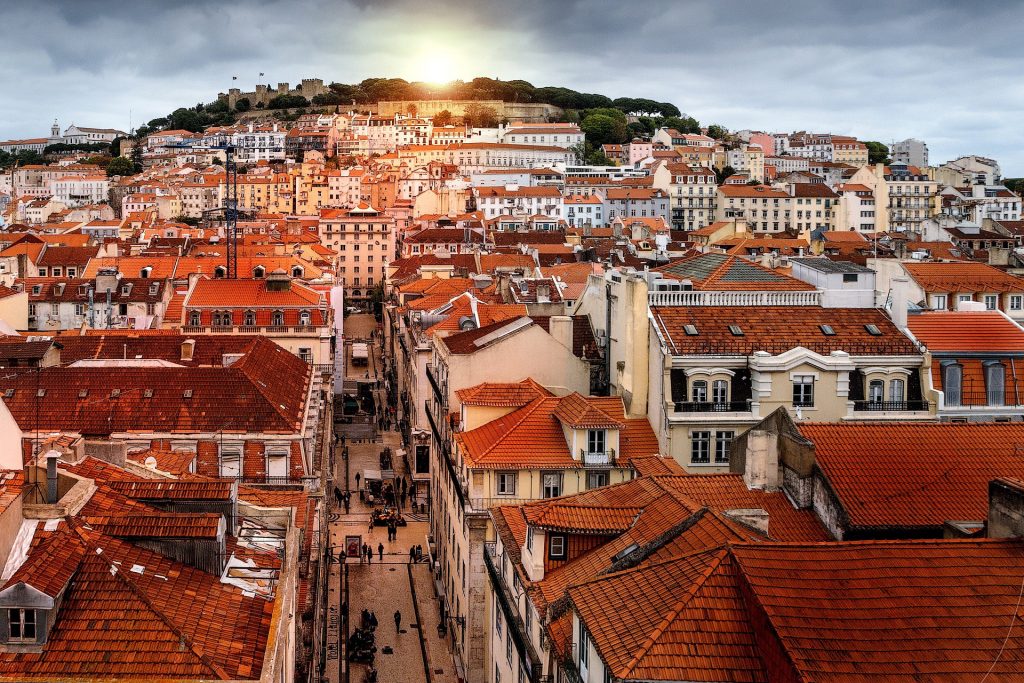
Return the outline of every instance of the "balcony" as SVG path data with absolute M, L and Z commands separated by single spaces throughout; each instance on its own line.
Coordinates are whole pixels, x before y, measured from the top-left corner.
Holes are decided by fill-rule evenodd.
M 224 325 L 206 326 L 184 325 L 181 329 L 183 334 L 203 334 L 207 333 L 224 334 L 238 334 L 251 335 L 256 334 L 281 336 L 285 335 L 308 336 L 312 335 L 329 336 L 331 331 L 330 326 L 257 326 L 235 325 Z
M 718 412 L 751 412 L 750 400 L 744 401 L 718 402 L 674 402 L 674 411 L 678 413 L 695 413 Z
M 931 404 L 927 401 L 920 400 L 894 401 L 881 401 L 859 400 L 854 402 L 854 410 L 858 412 L 865 411 L 890 412 L 925 411 L 930 410 Z
M 990 396 L 985 392 L 961 392 L 959 396 L 952 396 L 949 392 L 945 392 L 943 406 L 946 409 L 969 410 L 1012 409 L 1024 404 L 1024 400 L 1010 401 L 990 401 Z M 1003 397 L 998 395 L 997 399 Z
M 591 452 L 585 449 L 581 449 L 580 454 L 580 460 L 584 467 L 606 467 L 613 466 L 615 462 L 615 449 L 608 449 L 603 452 Z
M 484 560 L 489 579 L 498 604 L 504 616 L 508 632 L 516 646 L 524 672 L 531 683 L 540 683 L 543 669 L 542 661 L 533 646 L 526 631 L 524 623 L 518 612 L 518 601 L 509 588 L 500 569 L 501 558 L 496 554 L 496 542 L 487 542 L 485 545 Z

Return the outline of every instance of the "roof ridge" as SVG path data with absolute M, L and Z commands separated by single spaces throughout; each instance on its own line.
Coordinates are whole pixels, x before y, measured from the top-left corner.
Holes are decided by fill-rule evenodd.
M 717 556 L 712 559 L 686 592 L 677 600 L 659 623 L 647 636 L 642 644 L 637 648 L 630 661 L 626 664 L 623 678 L 628 678 L 639 664 L 641 660 L 654 645 L 686 604 L 692 599 L 721 564 L 725 558 L 731 556 L 731 551 L 725 547 L 719 547 L 709 552 Z
M 69 526 L 82 541 L 88 549 L 110 567 L 112 576 L 126 585 L 131 592 L 137 597 L 178 637 L 180 642 L 185 644 L 191 653 L 195 656 L 216 675 L 223 680 L 230 680 L 231 676 L 193 644 L 192 640 L 166 615 L 161 611 L 142 589 L 108 558 L 102 548 L 96 545 L 79 529 L 71 516 L 66 516 L 65 520 Z M 86 558 L 91 553 L 86 552 Z

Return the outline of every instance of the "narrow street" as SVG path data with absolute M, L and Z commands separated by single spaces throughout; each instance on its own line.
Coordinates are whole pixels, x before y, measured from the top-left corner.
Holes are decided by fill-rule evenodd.
M 401 437 L 397 431 L 378 432 L 372 413 L 351 415 L 351 422 L 336 422 L 335 428 L 340 440 L 336 447 L 335 484 L 352 492 L 349 511 L 335 505 L 335 497 L 331 491 L 330 542 L 336 559 L 345 547 L 346 537 L 359 536 L 359 543 L 369 543 L 373 553 L 370 563 L 355 557 L 332 563 L 329 579 L 329 601 L 327 639 L 327 664 L 323 679 L 335 683 L 364 683 L 370 667 L 365 663 L 345 662 L 345 643 L 352 630 L 360 625 L 360 613 L 366 608 L 377 615 L 375 666 L 379 683 L 457 683 L 447 635 L 438 635 L 439 608 L 428 563 L 411 563 L 410 549 L 417 545 L 426 547 L 429 526 L 426 515 L 410 512 L 408 497 L 401 511 L 407 525 L 397 528 L 397 540 L 388 541 L 387 526 L 370 527 L 373 506 L 360 499 L 359 486 L 366 487 L 366 476 L 384 476 L 383 484 L 412 478 L 403 459 Z M 373 380 L 381 368 L 379 345 L 374 341 L 367 366 L 351 366 L 351 346 L 346 344 L 346 390 L 356 391 L 355 382 Z M 346 339 L 369 339 L 369 331 L 375 327 L 372 315 L 350 315 L 346 320 Z M 393 455 L 393 470 L 382 469 L 380 454 L 387 447 Z M 340 618 L 346 602 L 350 623 Z M 396 631 L 394 612 L 400 612 L 401 622 Z

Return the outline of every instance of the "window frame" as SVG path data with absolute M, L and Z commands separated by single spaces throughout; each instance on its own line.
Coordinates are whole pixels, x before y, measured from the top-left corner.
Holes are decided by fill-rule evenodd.
M 815 398 L 814 393 L 815 377 L 812 375 L 795 375 L 791 379 L 793 389 L 792 396 L 792 404 L 794 408 L 799 407 L 813 407 Z
M 8 642 L 13 643 L 34 643 L 38 642 L 39 629 L 38 610 L 34 608 L 25 608 L 16 607 L 12 608 L 8 608 Z M 26 631 L 30 628 L 32 636 L 26 635 Z M 14 633 L 16 625 L 18 629 L 18 636 Z M 17 618 L 11 618 L 17 615 Z M 31 615 L 31 619 L 27 618 Z
M 711 463 L 711 454 L 712 432 L 709 430 L 695 430 L 690 432 L 690 444 L 691 448 L 690 459 L 690 463 L 696 465 L 706 465 Z
M 713 463 L 722 465 L 728 464 L 730 459 L 729 457 L 732 442 L 736 435 L 734 430 L 719 430 L 715 432 Z
M 588 450 L 588 454 L 603 454 L 607 452 L 607 430 L 603 429 L 588 429 L 587 446 Z
M 496 491 L 498 496 L 515 496 L 517 488 L 517 472 L 513 471 L 500 471 L 496 473 Z M 511 487 L 503 485 L 509 481 L 511 482 Z
M 548 534 L 548 559 L 555 560 L 565 560 L 567 557 L 567 539 L 565 534 Z M 559 549 L 556 553 L 556 541 L 558 542 Z
M 541 472 L 542 492 L 542 497 L 546 499 L 560 497 L 564 487 L 564 478 L 562 472 Z M 557 486 L 557 492 L 553 495 L 548 494 L 549 488 L 553 489 Z M 548 481 L 548 477 L 553 477 L 554 484 L 550 487 Z

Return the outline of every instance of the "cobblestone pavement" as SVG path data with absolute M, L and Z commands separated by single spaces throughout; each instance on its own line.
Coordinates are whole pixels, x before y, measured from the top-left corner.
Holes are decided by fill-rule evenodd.
M 396 541 L 387 541 L 387 527 L 369 528 L 371 507 L 359 500 L 355 475 L 367 469 L 379 470 L 379 453 L 387 445 L 395 452 L 401 447 L 400 434 L 387 431 L 372 438 L 372 418 L 367 418 L 367 424 L 356 423 L 336 426 L 338 433 L 347 435 L 348 459 L 343 458 L 338 445 L 335 478 L 337 486 L 352 491 L 351 506 L 347 515 L 343 508 L 331 515 L 331 541 L 336 556 L 344 546 L 344 536 L 357 535 L 374 549 L 373 561 L 367 565 L 354 558 L 347 559 L 348 610 L 351 628 L 357 626 L 363 608 L 375 611 L 379 623 L 376 633 L 378 683 L 456 683 L 455 668 L 447 637 L 437 635 L 439 608 L 429 567 L 424 563 L 410 564 L 409 550 L 414 545 L 427 545 L 428 524 L 423 516 L 404 513 L 408 524 L 398 528 Z M 336 683 L 363 683 L 368 666 L 353 662 L 346 678 L 343 660 L 346 627 L 340 618 L 344 576 L 342 564 L 331 564 L 327 641 L 328 659 L 324 679 Z M 395 455 L 394 464 L 396 478 L 406 475 L 406 465 Z M 393 614 L 397 610 L 401 612 L 401 628 L 396 632 Z M 370 364 L 371 375 L 381 366 L 376 353 Z M 360 319 L 364 316 L 352 315 L 347 320 Z M 384 545 L 382 561 L 378 550 Z

